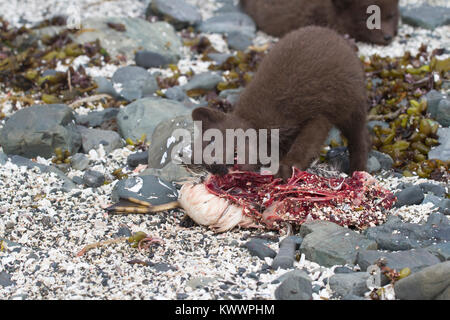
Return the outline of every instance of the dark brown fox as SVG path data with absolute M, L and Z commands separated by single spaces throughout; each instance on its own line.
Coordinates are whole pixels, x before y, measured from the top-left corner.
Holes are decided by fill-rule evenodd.
M 399 16 L 398 0 L 241 0 L 241 6 L 255 21 L 258 27 L 263 31 L 274 36 L 281 37 L 289 32 L 299 28 L 311 25 L 326 26 L 335 30 L 342 34 L 347 34 L 356 40 L 383 45 L 387 45 L 392 41 L 393 37 L 397 35 Z M 381 10 L 381 29 L 376 29 L 370 30 L 367 26 L 366 22 L 370 15 L 367 12 L 367 8 L 372 5 L 377 5 Z
M 288 34 L 275 45 L 263 60 L 251 83 L 244 89 L 232 112 L 224 113 L 208 107 L 196 108 L 192 114 L 193 121 L 202 121 L 203 129 L 218 129 L 225 135 L 225 129 L 280 129 L 280 166 L 279 177 L 288 178 L 292 172 L 292 165 L 304 171 L 318 155 L 332 125 L 340 129 L 348 140 L 349 146 L 351 172 L 365 170 L 368 151 L 368 132 L 366 128 L 366 119 L 368 106 L 365 85 L 365 79 L 362 64 L 351 47 L 345 39 L 333 30 L 321 27 L 312 26 L 299 29 Z M 262 165 L 250 165 L 246 162 L 240 169 L 249 171 L 259 169 Z M 226 173 L 225 166 L 216 166 L 212 173 Z

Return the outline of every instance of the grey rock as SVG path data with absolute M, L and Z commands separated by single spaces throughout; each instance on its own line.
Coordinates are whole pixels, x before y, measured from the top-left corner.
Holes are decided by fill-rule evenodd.
M 275 298 L 278 300 L 312 300 L 312 284 L 310 279 L 297 272 L 291 272 L 283 282 L 279 285 L 275 291 Z
M 120 96 L 115 89 L 112 82 L 108 79 L 104 77 L 94 77 L 93 79 L 97 86 L 95 90 L 97 94 L 107 94 L 113 97 L 114 98 L 119 98 Z
M 450 99 L 445 99 L 441 100 L 438 106 L 437 111 L 436 119 L 441 125 L 445 127 L 449 127 L 450 125 Z
M 377 158 L 375 157 L 370 156 L 368 159 L 367 164 L 367 170 L 369 173 L 373 173 L 378 171 L 381 169 L 381 165 Z
M 415 7 L 411 6 L 401 7 L 400 9 L 402 20 L 404 23 L 412 25 L 412 26 L 421 27 L 428 29 L 433 30 L 437 27 L 445 25 L 450 24 L 450 8 L 445 7 L 441 6 L 433 6 L 426 3 Z
M 147 164 L 148 162 L 148 151 L 145 151 L 141 152 L 137 152 L 132 154 L 128 156 L 127 160 L 127 164 L 131 167 L 136 167 L 140 164 Z
M 406 267 L 410 268 L 413 273 L 418 271 L 426 267 L 439 263 L 439 259 L 424 249 L 412 249 L 412 250 L 393 252 L 385 252 L 373 250 L 361 250 L 358 254 L 356 263 L 359 265 L 362 271 L 366 271 L 370 265 L 374 265 L 377 260 L 381 258 L 385 258 L 387 263 L 386 264 L 388 267 L 399 271 Z
M 416 185 L 417 186 L 408 187 L 396 194 L 397 199 L 396 206 L 399 207 L 407 205 L 416 205 L 421 204 L 424 198 L 424 195 L 421 188 L 420 187 Z
M 149 6 L 146 15 L 154 14 L 155 15 L 165 19 L 170 23 L 178 30 L 182 29 L 191 25 L 195 25 L 202 21 L 202 17 L 200 13 L 197 8 L 187 3 L 183 0 L 153 0 Z
M 158 177 L 150 175 L 142 175 L 139 176 L 121 180 L 114 186 L 111 196 L 112 201 L 116 202 L 121 198 L 125 198 L 132 197 L 144 201 L 149 202 L 154 205 L 158 205 L 176 201 L 178 197 L 178 192 L 173 184 Z
M 71 157 L 71 166 L 76 170 L 84 171 L 89 165 L 89 161 L 88 157 L 84 154 L 80 153 L 77 153 Z
M 425 248 L 426 250 L 437 257 L 442 261 L 449 261 L 450 259 L 450 242 L 442 242 L 444 243 L 434 244 Z
M 174 148 L 182 145 L 181 150 L 182 151 L 184 147 L 191 147 L 188 141 L 184 141 L 182 137 L 176 139 L 174 135 L 175 130 L 180 129 L 185 129 L 189 131 L 192 139 L 193 137 L 194 124 L 190 116 L 182 116 L 171 119 L 161 121 L 155 129 L 151 138 L 152 142 L 149 149 L 149 155 L 148 162 L 149 168 L 161 169 L 174 160 L 171 156 Z M 190 158 L 189 154 L 185 154 L 186 158 Z M 184 142 L 186 142 L 186 146 L 184 146 Z
M 355 272 L 351 269 L 347 267 L 337 267 L 334 269 L 334 273 L 337 274 L 344 274 L 353 273 Z
M 112 81 L 121 97 L 122 97 L 128 101 L 131 101 L 145 97 L 153 95 L 159 88 L 157 83 L 156 78 L 143 68 L 135 66 L 127 66 L 118 69 L 114 74 L 112 78 Z M 120 85 L 120 89 L 117 89 L 117 85 Z
M 256 26 L 253 20 L 247 15 L 243 13 L 235 12 L 230 12 L 228 13 L 224 13 L 213 17 L 203 22 L 198 26 L 198 30 L 202 32 L 209 33 L 215 33 L 228 34 L 232 32 L 239 32 L 253 36 L 256 31 Z
M 330 165 L 339 171 L 348 173 L 350 168 L 349 155 L 348 151 L 346 147 L 335 147 L 337 148 L 332 148 L 328 151 L 326 155 L 326 159 Z
M 144 133 L 147 138 L 152 137 L 153 132 L 156 127 L 161 121 L 174 118 L 175 117 L 190 114 L 192 110 L 186 107 L 181 103 L 172 100 L 157 98 L 145 98 L 136 101 L 121 109 L 117 117 L 117 123 L 121 134 L 124 139 L 131 138 L 134 142 L 141 138 Z
M 175 87 L 168 88 L 165 93 L 166 98 L 171 100 L 175 100 L 181 102 L 187 99 L 188 97 L 184 90 L 179 86 L 175 86 Z
M 326 233 L 332 233 L 338 231 L 340 231 L 342 227 L 334 223 L 327 221 L 317 220 L 313 220 L 315 221 L 306 222 L 302 224 L 300 229 L 299 236 L 299 237 L 303 238 L 307 235 L 311 233 L 316 231 Z
M 189 82 L 182 87 L 184 91 L 197 90 L 204 90 L 208 91 L 213 90 L 215 89 L 218 83 L 222 81 L 222 77 L 219 75 L 215 73 L 211 72 L 206 72 L 204 73 L 196 74 Z
M 65 105 L 37 105 L 16 111 L 6 122 L 0 134 L 0 142 L 6 154 L 20 155 L 29 158 L 40 156 L 45 158 L 49 158 L 53 155 L 55 147 L 63 150 L 67 150 L 72 154 L 76 153 L 79 149 L 81 144 L 81 137 L 74 123 L 75 118 L 71 109 Z
M 184 166 L 177 164 L 173 162 L 169 162 L 167 165 L 160 169 L 154 168 L 150 168 L 143 171 L 142 174 L 149 175 L 154 175 L 159 177 L 165 180 L 173 182 L 181 182 L 185 180 L 189 177 L 192 177 L 192 173 L 187 171 Z
M 9 274 L 5 271 L 1 271 L 0 274 L 0 286 L 2 287 L 6 287 L 14 285 L 14 282 L 10 280 L 12 278 L 10 274 Z
M 86 171 L 83 177 L 83 180 L 86 186 L 90 187 L 95 188 L 99 187 L 103 185 L 105 181 L 105 178 L 103 174 L 97 171 L 91 170 L 87 170 L 89 171 Z
M 336 274 L 329 278 L 329 283 L 330 287 L 337 296 L 344 297 L 350 294 L 357 296 L 362 296 L 369 290 L 367 286 L 367 280 L 370 275 L 366 272 L 354 272 L 350 273 L 346 273 Z
M 114 131 L 88 128 L 82 126 L 78 126 L 78 129 L 82 137 L 82 149 L 84 153 L 88 153 L 92 149 L 96 149 L 102 144 L 107 155 L 114 150 L 123 147 L 124 143 L 118 133 Z
M 301 238 L 295 236 L 291 236 L 284 239 L 280 244 L 280 248 L 278 253 L 274 259 L 272 263 L 272 267 L 275 271 L 280 268 L 283 269 L 289 269 L 293 267 L 295 259 L 295 253 L 299 243 L 301 244 L 302 240 L 299 241 Z
M 450 160 L 450 128 L 446 127 L 448 128 L 439 128 L 437 134 L 439 137 L 439 141 L 440 145 L 436 147 L 432 148 L 428 155 L 429 159 L 438 159 L 444 161 L 448 161 L 449 158 Z
M 323 266 L 330 267 L 336 265 L 355 264 L 357 256 L 358 250 L 376 250 L 377 246 L 376 242 L 368 239 L 361 235 L 347 228 L 339 227 L 339 229 L 335 231 L 326 230 L 326 228 L 317 230 L 305 236 L 301 245 L 300 251 L 305 254 L 306 258 Z
M 158 68 L 167 66 L 169 64 L 169 60 L 164 56 L 158 53 L 150 51 L 144 50 L 140 50 L 142 51 L 137 51 L 135 55 L 135 62 L 137 66 L 147 69 L 156 67 Z
M 434 118 L 436 118 L 437 110 L 438 106 L 440 102 L 443 98 L 443 95 L 439 92 L 435 90 L 432 90 L 427 93 L 425 97 L 427 101 L 427 112 Z
M 401 300 L 433 300 L 440 294 L 450 286 L 450 261 L 448 261 L 425 268 L 419 272 L 418 272 L 396 282 L 394 286 L 396 297 Z
M 232 0 L 216 0 L 216 2 L 222 4 L 217 10 L 214 11 L 217 13 L 236 12 L 243 12 L 240 6 L 236 1 Z
M 77 185 L 84 185 L 84 181 L 82 177 L 78 176 L 74 176 L 72 179 L 73 183 L 75 183 Z
M 437 184 L 431 183 L 422 183 L 419 185 L 424 193 L 431 193 L 435 195 L 436 196 L 441 197 L 445 196 L 446 190 L 443 186 Z
M 386 170 L 390 170 L 392 167 L 394 163 L 393 159 L 388 155 L 375 150 L 371 150 L 369 154 L 369 157 L 373 157 L 377 159 L 381 167 L 381 169 Z
M 275 258 L 276 254 L 276 252 L 272 249 L 267 246 L 261 241 L 258 240 L 260 239 L 252 239 L 245 244 L 245 246 L 249 251 L 252 256 L 256 256 L 263 260 L 267 257 L 274 258 Z
M 134 59 L 136 50 L 146 50 L 161 54 L 171 63 L 177 62 L 181 56 L 182 42 L 171 25 L 165 22 L 159 22 L 151 23 L 143 19 L 128 17 L 109 17 L 101 18 L 97 17 L 85 19 L 82 23 L 84 29 L 93 31 L 80 33 L 73 37 L 76 42 L 84 44 L 99 39 L 102 47 L 114 58 L 121 54 L 126 56 L 128 60 L 132 61 Z M 122 23 L 125 27 L 127 31 L 121 32 L 111 28 L 106 24 L 110 22 L 113 23 Z M 170 46 L 166 45 L 170 42 Z
M 110 108 L 100 111 L 95 111 L 87 113 L 89 114 L 83 115 L 75 115 L 76 121 L 77 124 L 82 125 L 86 127 L 97 127 L 101 126 L 104 122 L 116 119 L 118 112 L 119 114 L 119 109 L 117 108 Z
M 446 199 L 429 194 L 427 195 L 426 195 L 422 203 L 424 204 L 429 203 L 435 204 L 433 205 L 441 209 L 450 209 L 450 199 Z
M 92 149 L 97 149 L 101 144 L 107 154 L 118 148 L 122 148 L 125 144 L 120 135 L 116 131 L 87 128 L 82 126 L 78 126 L 79 130 L 82 135 L 82 149 L 86 154 Z
M 253 37 L 249 36 L 250 35 L 239 32 L 230 32 L 228 36 L 227 40 L 229 48 L 236 50 L 243 51 L 245 51 L 248 47 L 252 45 L 253 41 Z

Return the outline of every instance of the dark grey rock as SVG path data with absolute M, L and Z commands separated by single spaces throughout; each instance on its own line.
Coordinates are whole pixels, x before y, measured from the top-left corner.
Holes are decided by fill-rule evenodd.
M 357 296 L 362 296 L 368 291 L 370 291 L 367 286 L 367 281 L 370 275 L 366 272 L 355 272 L 349 273 L 336 274 L 330 277 L 329 283 L 330 287 L 335 294 L 340 297 L 344 297 L 350 294 Z
M 182 87 L 183 90 L 188 91 L 201 89 L 199 90 L 204 90 L 208 91 L 213 90 L 216 88 L 217 84 L 223 81 L 221 76 L 215 73 L 211 72 L 206 72 L 204 73 L 196 74 L 189 82 Z
M 96 90 L 95 88 L 97 94 L 107 94 L 113 97 L 114 98 L 119 98 L 120 95 L 118 94 L 110 80 L 104 77 L 94 77 L 93 79 L 97 86 Z M 83 123 L 79 123 L 77 119 L 77 123 L 85 125 Z
M 323 266 L 330 267 L 336 265 L 355 264 L 357 256 L 358 250 L 376 250 L 377 246 L 376 242 L 368 239 L 361 235 L 349 229 L 338 226 L 339 228 L 335 231 L 330 231 L 328 226 L 322 229 L 317 229 L 313 232 L 308 234 L 305 236 L 301 245 L 300 251 L 305 254 L 306 258 Z
M 369 266 L 374 265 L 377 260 L 381 258 L 386 258 L 386 265 L 390 268 L 400 271 L 404 268 L 408 267 L 414 273 L 426 267 L 439 263 L 439 259 L 424 249 L 412 249 L 412 250 L 393 252 L 385 252 L 373 250 L 361 250 L 358 254 L 356 263 L 359 265 L 362 271 L 366 271 Z
M 164 120 L 172 119 L 178 116 L 189 115 L 193 111 L 181 103 L 172 100 L 157 98 L 145 98 L 136 101 L 121 109 L 117 117 L 117 123 L 121 134 L 124 139 L 130 138 L 134 141 L 139 140 L 144 133 L 148 140 L 152 135 L 154 130 L 159 123 Z
M 445 7 L 441 6 L 433 6 L 425 3 L 415 7 L 411 6 L 401 7 L 400 9 L 402 20 L 404 23 L 412 25 L 412 26 L 421 27 L 428 29 L 433 30 L 437 27 L 445 25 L 450 24 L 450 8 Z
M 213 17 L 203 22 L 198 26 L 198 30 L 202 32 L 209 33 L 215 33 L 228 34 L 232 32 L 241 32 L 250 36 L 254 35 L 256 31 L 256 26 L 253 20 L 247 15 L 243 13 L 235 12 L 231 12 L 227 13 L 224 13 Z
M 300 229 L 299 236 L 299 237 L 303 238 L 307 235 L 313 232 L 317 231 L 325 233 L 332 233 L 338 231 L 340 231 L 342 227 L 334 223 L 327 221 L 317 220 L 313 220 L 315 221 L 306 222 L 302 224 Z
M 135 57 L 135 62 L 137 66 L 147 69 L 156 67 L 158 68 L 167 66 L 170 62 L 169 61 L 165 56 L 158 53 L 146 50 L 141 50 L 136 52 Z
M 89 161 L 88 157 L 84 154 L 80 153 L 77 153 L 71 157 L 71 165 L 73 169 L 82 171 L 89 167 Z
M 424 195 L 421 188 L 420 187 L 416 185 L 417 186 L 408 187 L 396 194 L 397 199 L 396 206 L 399 207 L 407 205 L 416 205 L 421 204 L 424 198 Z
M 441 197 L 445 196 L 446 190 L 443 186 L 437 184 L 431 183 L 422 183 L 419 185 L 424 193 L 431 193 L 435 195 L 436 196 Z
M 434 118 L 436 118 L 437 109 L 440 102 L 443 98 L 443 95 L 439 92 L 435 90 L 431 90 L 431 91 L 427 93 L 425 97 L 427 101 L 427 112 Z
M 369 154 L 369 157 L 373 157 L 377 159 L 381 167 L 381 169 L 386 170 L 390 170 L 392 167 L 394 163 L 393 159 L 388 155 L 375 150 L 371 150 Z
M 102 144 L 106 154 L 108 154 L 114 150 L 123 147 L 124 143 L 118 133 L 114 131 L 88 128 L 82 126 L 78 126 L 78 129 L 82 137 L 82 149 L 84 153 L 88 153 L 92 149 L 96 149 Z
M 195 25 L 202 21 L 202 17 L 200 13 L 197 8 L 187 3 L 183 0 L 153 0 L 149 5 L 146 15 L 149 16 L 153 14 L 159 17 L 163 18 L 174 26 L 178 30 L 185 28 L 191 25 Z
M 148 151 L 145 151 L 141 152 L 137 152 L 132 154 L 128 156 L 127 160 L 127 164 L 131 167 L 136 167 L 140 164 L 147 164 L 148 162 Z
M 349 155 L 348 151 L 346 147 L 335 147 L 337 148 L 332 148 L 327 152 L 326 159 L 330 165 L 334 168 L 339 171 L 348 173 L 350 168 Z
M 432 148 L 428 155 L 429 159 L 438 159 L 444 161 L 448 161 L 449 158 L 450 160 L 450 128 L 446 127 L 448 128 L 439 128 L 437 134 L 439 138 L 439 141 L 440 145 L 436 147 Z
M 272 263 L 272 267 L 275 271 L 280 268 L 283 269 L 289 269 L 293 267 L 295 259 L 295 253 L 299 242 L 298 237 L 292 236 L 293 237 L 288 237 L 283 240 L 280 244 L 280 248 L 278 253 L 274 259 Z M 301 240 L 300 243 L 301 245 Z
M 298 274 L 300 270 L 296 270 L 287 274 L 285 281 L 284 279 L 275 291 L 275 298 L 278 300 L 312 300 L 312 284 L 310 279 L 302 274 Z
M 1 271 L 0 274 L 0 286 L 2 287 L 6 287 L 14 285 L 14 283 L 15 282 L 11 281 L 12 276 L 5 271 Z
M 159 272 L 176 271 L 177 269 L 171 265 L 163 262 L 159 262 L 161 263 L 156 263 L 151 265 L 155 270 Z
M 166 98 L 171 100 L 175 100 L 181 102 L 188 98 L 187 94 L 185 92 L 181 87 L 177 86 L 169 88 L 168 88 L 165 93 Z
M 117 115 L 119 112 L 119 108 L 110 108 L 100 111 L 95 111 L 87 113 L 89 114 L 83 115 L 75 115 L 76 121 L 77 124 L 82 125 L 86 127 L 97 127 L 101 126 L 104 122 L 116 119 Z
M 436 121 L 440 123 L 441 125 L 445 127 L 449 127 L 450 125 L 450 99 L 444 99 L 440 101 L 440 102 L 437 109 Z
M 150 168 L 143 171 L 141 175 L 154 175 L 159 177 L 167 181 L 174 182 L 180 182 L 184 181 L 187 177 L 192 177 L 192 173 L 187 171 L 184 166 L 175 163 L 172 161 L 167 164 L 167 165 L 160 169 L 154 168 Z
M 434 244 L 425 248 L 426 250 L 437 257 L 442 261 L 449 261 L 450 259 L 450 242 L 442 242 L 444 243 Z
M 251 255 L 256 256 L 263 260 L 267 257 L 274 258 L 275 258 L 276 254 L 276 252 L 272 249 L 267 246 L 261 241 L 258 239 L 252 239 L 245 244 L 245 246 L 249 251 Z
M 245 51 L 248 47 L 252 45 L 253 41 L 253 37 L 243 33 L 239 32 L 232 32 L 228 34 L 228 36 L 227 40 L 229 48 L 236 50 L 243 51 Z
M 81 144 L 81 137 L 74 123 L 75 118 L 72 111 L 67 105 L 55 104 L 53 105 L 37 105 L 19 110 L 12 115 L 6 122 L 0 134 L 0 142 L 6 154 L 21 155 L 28 158 L 40 156 L 46 158 L 50 158 L 54 153 L 55 148 L 60 148 L 63 150 L 67 150 L 72 154 L 76 153 L 79 149 Z
M 450 199 L 446 199 L 432 195 L 428 194 L 429 195 L 426 195 L 422 203 L 424 204 L 429 203 L 435 204 L 433 205 L 441 209 L 450 209 Z
M 130 62 L 134 59 L 136 50 L 146 50 L 161 54 L 171 63 L 176 63 L 181 56 L 181 51 L 182 45 L 181 40 L 171 25 L 166 22 L 159 22 L 151 23 L 142 18 L 122 17 L 106 17 L 102 18 L 96 17 L 86 19 L 82 21 L 83 29 L 93 31 L 80 33 L 74 36 L 75 41 L 82 44 L 95 41 L 99 39 L 102 47 L 105 48 L 110 55 L 115 58 L 119 55 L 125 55 Z M 121 32 L 107 26 L 108 22 L 115 23 L 122 23 L 127 31 Z M 170 42 L 170 46 L 166 45 Z
M 134 66 L 127 66 L 118 69 L 114 74 L 112 78 L 112 82 L 114 83 L 116 90 L 120 95 L 122 97 L 128 101 L 132 101 L 138 99 L 148 96 L 152 96 L 159 88 L 155 77 L 149 73 L 146 69 L 140 67 Z M 116 88 L 119 84 L 120 89 Z
M 353 273 L 355 272 L 351 269 L 347 267 L 337 267 L 334 269 L 334 273 L 337 274 L 344 274 Z
M 155 176 L 147 175 L 139 176 L 121 180 L 114 186 L 111 196 L 112 201 L 117 202 L 121 198 L 126 198 L 131 197 L 157 205 L 171 202 L 177 200 L 178 196 L 177 190 L 173 184 Z
M 99 187 L 103 185 L 105 181 L 105 176 L 101 173 L 97 171 L 91 170 L 87 170 L 89 171 L 86 171 L 83 177 L 83 180 L 86 186 L 94 188 Z
M 82 177 L 76 176 L 75 175 L 72 179 L 73 183 L 75 183 L 77 185 L 84 185 L 84 181 Z
M 432 300 L 434 299 L 450 286 L 450 261 L 448 261 L 427 267 L 420 271 L 396 282 L 394 288 L 397 299 L 404 300 Z
M 131 237 L 132 235 L 132 234 L 131 230 L 127 227 L 125 226 L 121 226 L 118 231 L 115 235 L 117 237 Z

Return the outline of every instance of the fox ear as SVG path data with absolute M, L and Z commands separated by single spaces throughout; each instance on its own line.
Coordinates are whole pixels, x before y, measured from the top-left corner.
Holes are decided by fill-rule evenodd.
M 348 8 L 354 1 L 355 0 L 332 0 L 333 5 L 339 10 L 343 10 Z
M 195 121 L 202 121 L 202 124 L 204 128 L 208 128 L 215 127 L 215 125 L 224 121 L 226 117 L 225 113 L 220 111 L 205 107 L 201 107 L 194 110 L 193 109 L 192 115 L 192 119 Z

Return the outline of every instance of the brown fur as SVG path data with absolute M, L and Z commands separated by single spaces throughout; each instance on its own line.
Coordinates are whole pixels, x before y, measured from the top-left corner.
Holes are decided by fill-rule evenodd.
M 332 125 L 337 126 L 349 141 L 350 161 L 351 171 L 365 170 L 368 150 L 368 133 L 366 127 L 367 101 L 364 74 L 361 62 L 345 39 L 332 30 L 320 27 L 306 27 L 295 31 L 287 35 L 277 43 L 263 60 L 253 80 L 242 93 L 232 113 L 225 113 L 204 107 L 195 109 L 192 114 L 194 121 L 203 121 L 203 129 L 216 128 L 223 132 L 227 129 L 264 129 L 279 128 L 281 137 L 280 146 L 280 175 L 285 178 L 290 176 L 292 166 L 305 170 L 312 160 L 317 157 Z M 247 170 L 254 170 L 259 167 L 247 165 L 241 168 Z
M 398 0 L 241 0 L 241 5 L 246 12 L 254 19 L 258 27 L 263 31 L 274 36 L 280 37 L 293 30 L 310 25 L 327 26 L 337 31 L 342 34 L 347 34 L 358 41 L 387 45 L 397 33 L 399 15 Z M 366 21 L 369 16 L 366 12 L 369 5 L 378 5 L 381 10 L 381 29 L 369 30 L 366 25 Z

